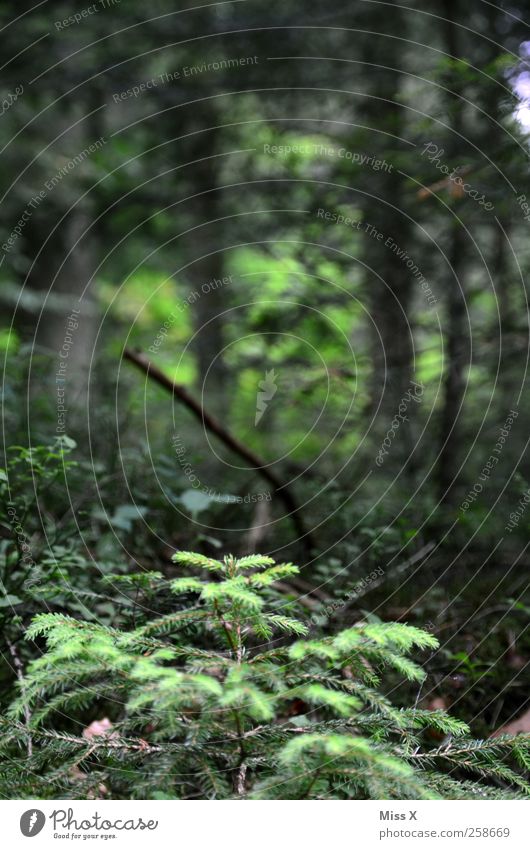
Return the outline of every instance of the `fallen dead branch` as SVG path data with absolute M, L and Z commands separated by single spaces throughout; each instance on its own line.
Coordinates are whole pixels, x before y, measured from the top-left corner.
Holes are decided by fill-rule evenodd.
M 277 497 L 283 502 L 306 554 L 309 558 L 312 546 L 312 542 L 309 532 L 305 529 L 304 524 L 299 512 L 300 509 L 288 487 L 269 466 L 266 460 L 262 458 L 236 438 L 193 397 L 184 386 L 174 382 L 141 352 L 125 349 L 123 358 L 131 362 L 157 384 L 167 390 L 179 401 L 202 423 L 204 427 L 219 438 L 227 447 L 246 461 L 266 480 L 271 484 Z

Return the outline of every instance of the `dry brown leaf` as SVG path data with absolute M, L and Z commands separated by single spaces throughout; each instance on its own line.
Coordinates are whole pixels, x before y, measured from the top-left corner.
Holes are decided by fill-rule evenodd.
M 84 738 L 89 740 L 95 737 L 108 734 L 112 728 L 112 724 L 108 718 L 106 716 L 100 720 L 94 720 L 90 725 L 83 729 L 82 735 Z M 116 737 L 116 733 L 111 733 L 110 737 Z
M 463 197 L 465 193 L 463 186 L 456 178 L 461 178 L 473 171 L 473 166 L 467 166 L 457 170 L 452 178 L 448 176 L 441 180 L 434 183 L 427 187 L 424 187 L 417 191 L 416 197 L 420 200 L 424 200 L 440 190 L 447 189 L 452 197 L 459 198 Z
M 434 711 L 441 710 L 446 711 L 448 707 L 447 701 L 441 696 L 438 696 L 433 698 L 428 702 L 427 706 L 427 710 Z

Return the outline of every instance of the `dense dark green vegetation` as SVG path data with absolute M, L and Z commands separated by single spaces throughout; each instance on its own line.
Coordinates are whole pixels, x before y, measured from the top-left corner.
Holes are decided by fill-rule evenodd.
M 530 46 L 524 1 L 506 11 L 486 2 L 364 3 L 225 2 L 199 9 L 176 9 L 166 2 L 99 3 L 85 16 L 65 2 L 47 2 L 21 17 L 17 3 L 5 0 L 0 11 L 7 43 L 1 76 L 0 350 L 3 362 L 0 500 L 1 739 L 0 793 L 6 796 L 73 798 L 485 798 L 528 792 L 528 736 L 492 736 L 528 709 L 530 469 L 528 458 L 528 289 Z
M 527 768 L 530 762 L 530 744 L 523 738 L 508 736 L 481 743 L 464 737 L 470 729 L 441 710 L 397 709 L 375 687 L 395 673 L 411 682 L 423 681 L 426 673 L 406 656 L 415 648 L 437 648 L 437 638 L 410 625 L 372 620 L 323 638 L 293 613 L 298 603 L 284 601 L 275 589 L 276 582 L 299 574 L 294 564 L 275 565 L 272 558 L 255 555 L 220 559 L 179 551 L 172 561 L 208 577 L 186 576 L 169 581 L 156 571 L 107 576 L 105 583 L 121 589 L 134 605 L 122 618 L 131 626 L 126 630 L 57 613 L 36 615 L 26 637 L 32 640 L 46 639 L 47 651 L 29 666 L 17 699 L 2 722 L 4 749 L 23 748 L 23 756 L 12 759 L 3 776 L 4 793 L 41 796 L 109 794 L 135 798 L 230 798 L 235 795 L 259 798 L 516 798 L 530 786 L 507 762 L 510 756 L 518 767 Z M 87 727 L 84 737 L 47 726 L 50 719 L 85 711 L 99 704 L 107 704 L 113 716 Z M 457 741 L 422 751 L 421 744 L 427 731 Z M 166 607 L 172 596 L 189 599 L 187 606 L 170 604 L 167 614 L 152 616 L 157 601 Z

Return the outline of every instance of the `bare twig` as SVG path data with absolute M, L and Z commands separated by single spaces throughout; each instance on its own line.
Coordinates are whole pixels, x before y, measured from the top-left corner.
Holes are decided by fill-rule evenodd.
M 237 791 L 238 795 L 244 795 L 246 791 L 245 788 L 245 779 L 247 771 L 247 764 L 242 763 L 239 768 L 237 780 Z

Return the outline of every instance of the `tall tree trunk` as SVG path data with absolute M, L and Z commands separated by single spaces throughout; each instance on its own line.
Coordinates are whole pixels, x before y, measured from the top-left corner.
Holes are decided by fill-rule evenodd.
M 463 372 L 469 349 L 469 344 L 466 334 L 466 303 L 462 279 L 465 260 L 465 235 L 460 224 L 456 221 L 451 228 L 449 257 L 450 275 L 447 281 L 446 342 L 446 362 L 442 395 L 443 399 L 440 428 L 440 437 L 439 460 L 437 470 L 438 495 L 442 502 L 450 502 L 452 490 L 457 483 L 457 472 L 460 454 L 458 449 L 460 433 L 460 417 L 465 385 Z
M 90 152 L 70 168 L 70 164 L 101 137 L 92 135 L 99 125 L 89 122 L 81 122 L 67 133 L 67 151 L 54 157 L 45 169 L 39 167 L 37 178 L 45 197 L 32 213 L 24 237 L 24 253 L 29 257 L 31 265 L 23 283 L 22 308 L 18 323 L 26 339 L 31 339 L 38 349 L 50 355 L 49 377 L 53 396 L 62 387 L 68 413 L 58 421 L 59 433 L 63 427 L 84 427 L 89 386 L 89 372 L 97 331 L 97 308 L 93 293 L 92 275 L 94 270 L 94 236 L 88 229 L 92 219 L 92 202 L 89 195 L 76 203 L 85 190 L 83 177 L 89 164 Z M 75 123 L 70 113 L 65 119 L 65 126 Z M 62 392 L 56 395 L 59 408 Z M 35 385 L 35 391 L 42 391 L 42 387 Z
M 195 341 L 193 347 L 196 353 L 199 378 L 199 388 L 206 393 L 209 406 L 219 411 L 220 405 L 225 404 L 226 370 L 224 363 L 225 327 L 224 313 L 229 299 L 229 284 L 223 283 L 225 265 L 223 237 L 224 228 L 221 220 L 223 213 L 223 197 L 218 189 L 220 161 L 215 155 L 218 151 L 218 134 L 216 130 L 210 130 L 192 136 L 193 144 L 182 149 L 187 152 L 187 161 L 198 161 L 187 170 L 193 179 L 193 191 L 196 196 L 186 204 L 186 211 L 190 212 L 193 230 L 186 238 L 186 251 L 188 266 L 185 271 L 185 278 L 190 284 L 191 293 L 197 293 L 192 305 L 194 319 Z M 218 122 L 217 110 L 210 104 L 201 104 L 201 127 L 215 127 Z
M 409 253 L 415 264 L 418 260 L 412 248 L 414 232 L 406 214 L 407 198 L 405 180 L 394 163 L 395 155 L 404 152 L 399 140 L 407 135 L 405 111 L 400 102 L 402 75 L 392 69 L 402 66 L 401 48 L 397 39 L 378 36 L 377 44 L 384 43 L 386 68 L 371 67 L 366 97 L 361 102 L 362 122 L 369 127 L 376 127 L 383 132 L 368 131 L 365 138 L 366 150 L 389 165 L 377 171 L 366 165 L 360 170 L 358 186 L 366 193 L 358 195 L 363 211 L 363 236 L 362 259 L 366 265 L 365 288 L 372 324 L 372 374 L 370 390 L 369 413 L 378 410 L 375 430 L 377 438 L 388 429 L 413 376 L 413 331 L 411 317 L 414 289 L 413 276 L 406 263 Z M 390 6 L 386 12 L 386 30 L 390 33 L 400 32 L 403 26 L 401 10 Z M 373 62 L 374 36 L 363 41 L 361 55 L 366 62 Z M 364 137 L 357 131 L 358 143 L 362 143 Z
M 439 436 L 439 459 L 436 471 L 438 495 L 442 502 L 449 502 L 457 480 L 460 452 L 461 413 L 465 390 L 464 371 L 469 352 L 466 322 L 466 293 L 463 276 L 466 263 L 466 235 L 459 220 L 451 219 L 448 254 L 449 266 L 446 285 L 447 295 L 446 326 L 445 331 L 446 353 L 442 395 L 443 400 Z M 452 132 L 447 145 L 447 155 L 449 167 L 456 165 L 455 159 L 462 145 L 463 127 L 462 102 L 448 91 L 447 111 L 449 115 Z M 459 58 L 458 28 L 454 22 L 459 5 L 453 0 L 444 0 L 444 33 L 445 51 L 452 57 Z M 452 88 L 457 95 L 463 92 L 458 76 L 452 75 L 448 88 Z

